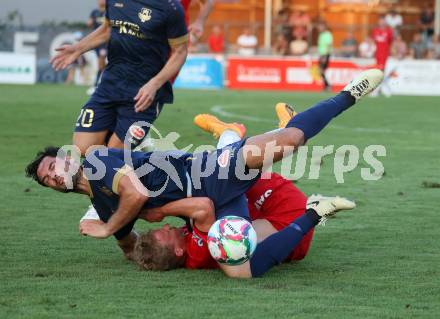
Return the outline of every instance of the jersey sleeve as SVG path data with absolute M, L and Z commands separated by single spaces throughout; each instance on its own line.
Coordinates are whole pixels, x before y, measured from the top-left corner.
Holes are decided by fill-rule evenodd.
M 118 188 L 121 178 L 133 170 L 130 166 L 126 165 L 123 160 L 109 153 L 107 149 L 103 148 L 100 148 L 86 155 L 86 159 L 83 166 L 88 171 L 84 171 L 89 181 L 96 180 L 101 188 L 105 187 L 106 190 L 118 195 Z
M 212 269 L 218 267 L 216 262 L 211 256 L 208 248 L 207 239 L 208 234 L 199 230 L 194 226 L 192 232 L 188 232 L 186 235 L 187 251 L 187 255 L 185 263 L 185 268 L 190 269 Z
M 166 30 L 168 42 L 171 47 L 180 45 L 188 42 L 188 32 L 185 20 L 185 15 L 182 7 L 180 3 L 179 4 L 177 0 L 173 0 L 169 2 L 170 7 L 168 17 L 166 23 Z
M 106 170 L 103 180 L 104 185 L 114 193 L 119 195 L 118 188 L 121 178 L 131 171 L 132 171 L 132 168 L 124 163 L 123 161 L 118 158 L 111 156 L 109 156 L 104 158 Z

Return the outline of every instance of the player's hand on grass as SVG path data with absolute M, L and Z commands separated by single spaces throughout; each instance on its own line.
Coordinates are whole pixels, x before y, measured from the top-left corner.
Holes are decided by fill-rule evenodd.
M 95 219 L 84 219 L 80 221 L 79 226 L 79 232 L 82 233 L 82 227 L 83 223 L 85 225 L 86 223 L 93 222 L 97 224 L 106 224 L 103 221 Z
M 107 224 L 101 221 L 93 220 L 86 220 L 80 223 L 80 232 L 82 235 L 89 236 L 96 238 L 103 239 L 108 237 L 112 234 L 107 230 Z
M 65 69 L 70 65 L 73 63 L 80 57 L 81 53 L 75 45 L 64 45 L 56 49 L 58 53 L 50 60 L 50 64 L 51 62 L 53 68 L 57 71 Z
M 156 93 L 159 88 L 154 81 L 150 81 L 142 87 L 134 98 L 136 102 L 135 107 L 135 111 L 139 113 L 144 111 L 149 107 L 150 107 L 152 103 L 154 100 Z

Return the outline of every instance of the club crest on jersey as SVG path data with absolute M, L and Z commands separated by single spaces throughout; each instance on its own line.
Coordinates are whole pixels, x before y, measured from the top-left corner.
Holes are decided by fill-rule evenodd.
M 231 153 L 229 149 L 227 149 L 223 151 L 219 157 L 218 156 L 217 162 L 220 167 L 225 168 L 229 165 L 230 157 L 231 157 Z
M 151 18 L 152 10 L 147 8 L 142 8 L 138 15 L 142 23 L 144 23 L 150 20 Z

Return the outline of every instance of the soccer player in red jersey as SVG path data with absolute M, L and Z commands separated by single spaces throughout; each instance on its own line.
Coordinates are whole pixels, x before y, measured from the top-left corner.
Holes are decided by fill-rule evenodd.
M 387 26 L 384 16 L 379 19 L 378 26 L 372 31 L 372 37 L 376 45 L 376 54 L 375 54 L 377 66 L 379 69 L 384 70 L 387 60 L 390 54 L 390 51 L 393 39 L 393 30 Z
M 246 194 L 248 201 L 248 206 L 253 224 L 258 236 L 258 240 L 261 241 L 291 224 L 297 218 L 304 214 L 306 210 L 307 198 L 294 184 L 277 174 L 273 173 L 265 176 L 257 182 Z M 190 269 L 203 269 L 218 268 L 218 264 L 210 255 L 207 245 L 207 233 L 200 230 L 194 225 L 191 231 L 186 227 L 179 229 L 185 235 L 186 253 L 184 267 Z M 307 233 L 293 250 L 287 260 L 301 260 L 306 256 L 312 241 L 314 231 L 313 229 Z M 164 226 L 166 230 L 168 226 Z
M 183 211 L 190 212 L 191 216 L 195 216 L 192 220 L 192 224 L 179 228 L 171 227 L 167 224 L 161 228 L 142 234 L 135 249 L 138 262 L 142 267 L 151 270 L 168 270 L 177 268 L 198 269 L 214 269 L 220 266 L 211 256 L 207 244 L 208 231 L 214 220 L 214 210 L 205 200 L 200 199 L 194 207 L 181 206 L 182 202 L 171 203 L 156 210 L 154 214 L 150 210 L 146 216 L 147 221 L 161 221 L 165 216 L 186 215 Z M 249 211 L 253 226 L 256 230 L 259 244 L 267 238 L 289 226 L 308 211 L 307 197 L 291 182 L 276 173 L 265 173 L 246 193 Z M 235 123 L 225 123 L 210 115 L 205 114 L 195 117 L 195 124 L 219 138 L 218 149 L 243 138 L 246 130 L 243 125 Z M 310 247 L 314 232 L 314 228 L 302 235 L 285 261 L 304 259 Z M 308 202 L 317 203 L 321 200 L 333 200 L 337 210 L 354 208 L 354 203 L 340 198 L 328 198 L 320 196 L 312 196 Z M 289 106 L 280 102 L 277 106 L 277 113 L 281 126 L 295 114 Z M 247 277 L 252 276 L 247 267 L 233 267 L 221 266 L 222 270 L 229 276 Z M 174 246 L 174 249 L 167 249 L 167 245 Z

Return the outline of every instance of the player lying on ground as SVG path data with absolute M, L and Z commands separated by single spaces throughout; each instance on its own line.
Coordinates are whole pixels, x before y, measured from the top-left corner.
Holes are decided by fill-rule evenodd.
M 304 212 L 307 199 L 292 183 L 275 174 L 266 179 L 259 180 L 246 194 L 249 203 L 255 202 L 255 205 L 249 205 L 250 216 L 252 220 L 259 219 L 258 208 L 262 208 L 263 204 L 266 212 L 277 208 L 277 216 L 284 215 L 291 215 L 298 216 Z M 239 141 L 244 137 L 246 130 L 244 125 L 235 123 L 231 124 L 227 124 L 219 121 L 214 117 L 207 115 L 201 115 L 196 118 L 196 125 L 212 133 L 214 137 L 219 139 L 217 146 L 218 149 Z M 296 114 L 291 107 L 284 103 L 277 103 L 276 110 L 279 121 L 279 128 L 284 128 L 288 121 Z M 130 234 L 117 240 L 118 245 L 122 248 L 124 254 L 129 260 L 133 260 L 132 250 L 137 234 L 133 229 Z M 91 221 L 100 221 L 99 215 L 92 206 L 80 220 L 80 229 L 87 223 Z M 313 232 L 312 230 L 297 251 L 302 251 L 302 253 L 297 253 L 295 258 L 299 259 L 299 255 L 304 257 L 312 238 Z M 149 214 L 141 214 L 139 218 L 156 222 L 165 216 L 155 216 L 151 210 Z M 278 216 L 273 220 L 268 216 L 274 227 L 279 230 L 287 225 L 277 221 Z M 280 210 L 283 206 L 286 210 L 286 214 L 281 214 Z M 289 204 L 289 208 L 286 207 L 287 199 L 293 200 Z M 260 239 L 263 234 L 261 231 L 258 234 Z M 186 221 L 190 229 L 189 220 Z M 209 121 L 210 116 L 214 121 Z M 205 126 L 210 123 L 209 127 Z
M 260 242 L 270 235 L 285 228 L 304 213 L 306 209 L 307 197 L 289 181 L 277 174 L 268 173 L 256 182 L 246 193 L 250 218 L 257 233 Z M 168 248 L 160 249 L 162 243 L 157 243 L 153 234 L 145 234 L 141 240 L 144 244 L 138 245 L 137 260 L 143 266 L 148 265 L 149 269 L 160 270 L 166 270 L 171 266 L 182 266 L 193 269 L 208 268 L 218 268 L 217 262 L 211 258 L 206 246 L 206 232 L 201 232 L 192 222 L 177 230 L 185 235 L 184 260 L 182 265 L 182 256 L 176 255 L 174 250 Z M 195 120 L 196 124 L 203 129 L 208 131 L 219 139 L 218 149 L 241 140 L 246 130 L 243 125 L 235 123 L 227 124 L 220 121 L 215 117 L 208 115 L 198 115 Z M 304 237 L 293 250 L 289 260 L 300 260 L 304 258 L 310 246 L 314 233 L 312 228 Z M 280 102 L 276 107 L 280 128 L 284 127 L 294 114 L 290 106 Z M 172 212 L 167 212 L 167 207 L 162 207 L 144 214 L 140 215 L 139 218 L 155 222 L 161 221 L 165 216 L 172 216 Z M 89 212 L 80 220 L 80 228 L 91 220 L 100 220 L 97 213 Z M 208 208 L 199 217 L 198 224 L 208 224 L 199 218 L 206 218 L 214 221 L 214 216 L 203 217 L 207 214 L 215 214 L 209 210 L 212 206 L 208 203 Z M 165 225 L 162 230 L 155 230 L 154 234 L 174 231 L 176 230 Z M 321 196 L 311 196 L 311 202 L 325 198 Z M 177 216 L 182 217 L 179 208 Z M 132 253 L 126 254 L 132 259 Z M 175 239 L 179 237 L 168 236 Z M 143 257 L 145 251 L 149 252 Z M 352 208 L 350 205 L 344 208 Z M 166 246 L 171 246 L 168 242 Z
M 140 236 L 136 245 L 134 257 L 140 267 L 146 270 L 168 270 L 180 267 L 191 269 L 210 269 L 220 267 L 211 256 L 208 249 L 207 240 L 209 225 L 206 220 L 214 222 L 215 218 L 213 209 L 208 206 L 203 215 L 199 214 L 190 226 L 176 228 L 166 225 L 159 229 L 152 230 Z M 275 173 L 265 173 L 246 193 L 249 212 L 259 243 L 265 245 L 264 240 L 294 223 L 297 218 L 302 218 L 306 210 L 307 198 L 294 184 Z M 235 123 L 227 124 L 210 115 L 201 115 L 196 117 L 195 121 L 197 125 L 219 137 L 218 150 L 242 139 L 243 126 Z M 281 242 L 276 243 L 285 247 L 293 247 L 290 251 L 286 248 L 285 252 L 290 254 L 286 260 L 302 260 L 308 252 L 313 236 L 314 230 L 313 228 L 292 242 Z M 155 210 L 154 215 L 155 221 L 159 221 L 169 215 L 181 215 L 178 202 L 169 204 Z M 337 202 L 340 209 L 349 209 L 354 208 L 355 204 L 345 199 L 327 198 L 320 196 L 310 196 L 309 205 L 324 200 L 333 200 Z M 227 269 L 232 269 L 235 276 L 244 277 L 251 277 L 250 262 L 244 265 Z M 277 108 L 281 126 L 285 120 L 280 112 L 291 117 L 283 103 L 278 103 Z M 261 259 L 272 257 L 260 252 Z M 285 240 L 284 234 L 279 234 L 279 240 Z M 206 228 L 199 230 L 199 225 Z M 276 237 L 270 239 L 275 242 Z M 229 270 L 226 275 L 232 274 Z
M 193 154 L 177 154 L 173 152 L 146 153 L 126 151 L 127 158 L 122 150 L 102 148 L 89 153 L 82 165 L 56 148 L 49 148 L 39 154 L 26 168 L 27 176 L 34 178 L 41 184 L 62 192 L 75 192 L 89 196 L 101 219 L 105 224 L 89 223 L 82 228 L 83 234 L 98 238 L 106 238 L 114 234 L 119 240 L 129 235 L 137 218 L 141 213 L 179 200 L 180 206 L 197 207 L 199 201 L 212 201 L 216 219 L 231 215 L 239 216 L 250 220 L 245 193 L 260 177 L 265 165 L 270 165 L 295 151 L 300 146 L 320 132 L 332 119 L 355 104 L 361 98 L 376 88 L 383 79 L 383 71 L 372 69 L 362 73 L 349 84 L 336 96 L 317 104 L 313 107 L 297 115 L 287 123 L 286 128 L 277 131 L 251 137 L 216 151 Z M 314 217 L 309 226 L 321 216 L 326 215 L 332 207 L 332 203 L 328 202 L 322 211 L 317 211 L 318 215 L 308 214 Z M 264 268 L 252 270 L 252 274 L 257 277 L 273 265 L 266 264 Z M 196 219 L 197 212 L 192 211 L 189 218 Z M 295 227 L 287 227 L 294 233 L 300 231 Z M 259 254 L 258 249 L 253 257 L 258 258 Z M 278 257 L 273 257 L 272 263 L 276 262 Z

